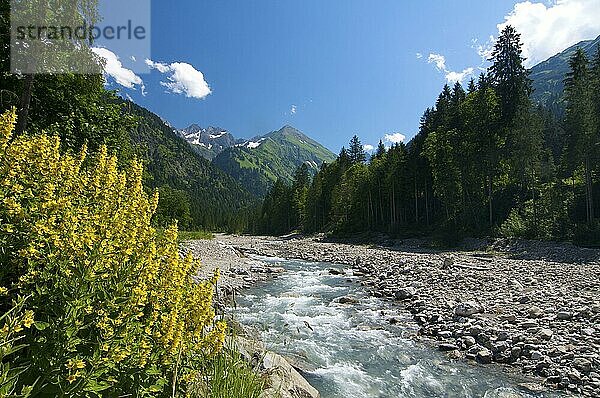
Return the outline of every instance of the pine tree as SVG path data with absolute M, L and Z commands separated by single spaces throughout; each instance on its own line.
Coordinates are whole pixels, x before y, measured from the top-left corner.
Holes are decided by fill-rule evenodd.
M 380 159 L 381 158 L 386 154 L 386 149 L 384 144 L 382 140 L 380 140 L 378 144 L 378 146 L 374 156 L 374 158 Z
M 477 89 L 477 87 L 474 79 L 472 78 L 471 78 L 468 85 L 467 93 L 470 94 L 476 91 Z
M 352 163 L 354 164 L 359 163 L 364 163 L 366 160 L 366 154 L 358 136 L 354 135 L 350 142 L 348 154 Z
M 528 76 L 529 73 L 524 65 L 525 58 L 522 55 L 522 44 L 520 38 L 520 34 L 510 25 L 506 26 L 495 44 L 491 57 L 493 64 L 489 69 L 489 76 L 492 82 L 495 86 L 501 102 L 502 117 L 505 124 L 510 125 L 514 122 L 518 114 L 524 107 L 528 107 L 529 97 L 531 90 L 531 82 Z
M 594 130 L 594 109 L 592 97 L 592 80 L 588 65 L 588 60 L 583 50 L 579 48 L 569 62 L 570 70 L 565 80 L 565 96 L 567 101 L 566 120 L 568 139 L 568 146 L 566 160 L 571 171 L 578 167 L 582 167 L 584 174 L 586 209 L 586 219 L 589 224 L 593 224 L 594 216 L 593 185 L 592 178 L 592 155 L 596 145 L 595 138 L 597 134 Z

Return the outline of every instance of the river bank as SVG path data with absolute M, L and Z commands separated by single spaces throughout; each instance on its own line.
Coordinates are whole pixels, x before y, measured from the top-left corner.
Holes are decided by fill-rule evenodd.
M 387 298 L 406 310 L 420 326 L 417 335 L 436 340 L 437 347 L 455 358 L 463 358 L 483 363 L 496 362 L 542 378 L 547 388 L 559 388 L 589 396 L 600 396 L 600 330 L 600 267 L 598 251 L 550 244 L 526 244 L 522 242 L 496 242 L 493 252 L 433 251 L 410 242 L 394 247 L 365 246 L 326 242 L 316 239 L 298 238 L 286 239 L 260 237 L 216 236 L 219 243 L 245 253 L 343 264 L 348 265 L 373 295 Z M 400 321 L 390 316 L 389 323 Z
M 209 279 L 218 268 L 220 273 L 215 300 L 216 306 L 225 313 L 239 291 L 276 277 L 285 270 L 271 263 L 250 258 L 238 249 L 218 238 L 210 240 L 195 240 L 183 242 L 180 246 L 181 255 L 189 253 L 202 262 L 202 267 L 197 275 L 197 279 Z M 318 398 L 320 393 L 304 379 L 285 358 L 273 352 L 267 350 L 264 345 L 259 339 L 237 336 L 229 340 L 227 344 L 250 363 L 252 363 L 263 376 L 269 380 L 261 398 Z M 236 324 L 237 329 L 242 325 Z

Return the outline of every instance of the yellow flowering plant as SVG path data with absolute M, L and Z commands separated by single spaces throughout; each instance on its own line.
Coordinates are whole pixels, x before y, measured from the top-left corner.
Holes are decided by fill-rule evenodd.
M 62 153 L 59 138 L 45 135 L 11 137 L 16 118 L 13 110 L 0 116 L 0 306 L 3 314 L 0 318 L 0 397 L 51 396 L 90 397 L 127 395 L 132 397 L 185 395 L 195 372 L 202 368 L 200 359 L 220 352 L 225 335 L 226 324 L 215 321 L 212 299 L 217 275 L 210 281 L 193 282 L 192 277 L 201 265 L 190 256 L 182 258 L 179 253 L 176 225 L 169 227 L 159 236 L 150 224 L 159 198 L 146 194 L 142 185 L 143 166 L 135 160 L 126 170 L 119 169 L 117 159 L 103 147 L 93 156 L 89 157 L 84 146 L 79 154 Z

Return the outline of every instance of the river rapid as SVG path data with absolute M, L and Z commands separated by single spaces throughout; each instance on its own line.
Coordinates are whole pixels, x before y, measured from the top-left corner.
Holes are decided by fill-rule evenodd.
M 344 272 L 344 266 L 330 264 L 260 257 L 260 259 L 284 267 L 287 271 L 277 278 L 244 291 L 237 299 L 237 307 L 233 311 L 240 322 L 258 332 L 261 339 L 269 349 L 290 358 L 293 363 L 303 370 L 303 376 L 320 391 L 322 398 L 461 397 L 507 398 L 560 396 L 553 393 L 532 392 L 522 387 L 524 381 L 508 374 L 496 366 L 484 366 L 451 360 L 424 342 L 415 341 L 414 336 L 418 328 L 409 316 L 388 302 L 368 295 L 356 278 L 347 273 L 335 276 L 327 270 L 334 269 Z M 341 297 L 356 299 L 355 303 L 342 305 L 339 301 Z M 398 323 L 389 324 L 392 316 Z

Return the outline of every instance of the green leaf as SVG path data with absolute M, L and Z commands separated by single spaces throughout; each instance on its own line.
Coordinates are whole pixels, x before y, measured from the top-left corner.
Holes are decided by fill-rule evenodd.
M 49 323 L 45 322 L 37 321 L 34 323 L 34 327 L 39 331 L 42 331 L 48 327 L 49 325 Z

